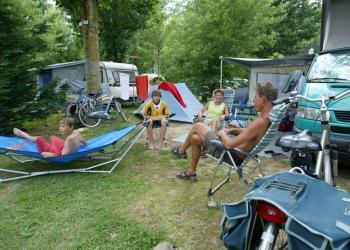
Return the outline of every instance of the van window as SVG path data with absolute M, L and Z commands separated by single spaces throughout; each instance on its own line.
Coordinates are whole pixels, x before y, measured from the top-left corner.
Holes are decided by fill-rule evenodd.
M 106 69 L 107 77 L 107 81 L 109 84 L 113 84 L 113 86 L 116 82 L 115 80 L 111 69 Z
M 121 71 L 121 72 L 129 75 L 129 80 L 131 83 L 135 83 L 136 82 L 135 77 L 135 72 L 133 71 Z
M 114 80 L 116 84 L 120 84 L 120 78 L 119 71 L 115 69 L 114 68 L 112 72 L 113 74 Z
M 100 82 L 103 83 L 104 81 L 103 72 L 101 68 L 100 70 Z
M 317 56 L 308 75 L 308 80 L 312 81 L 313 80 L 321 80 L 323 79 L 328 81 L 331 79 L 338 81 L 350 81 L 350 52 L 343 52 L 341 53 L 332 53 L 322 54 Z
M 136 83 L 135 76 L 135 72 L 133 71 L 122 70 L 116 69 L 106 69 L 108 82 L 114 86 L 120 86 L 120 77 L 119 73 L 124 73 L 129 75 L 129 79 L 130 83 Z

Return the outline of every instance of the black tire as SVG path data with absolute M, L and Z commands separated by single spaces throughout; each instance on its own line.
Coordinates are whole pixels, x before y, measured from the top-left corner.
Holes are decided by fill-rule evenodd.
M 91 106 L 90 102 L 86 102 L 86 103 L 82 105 L 79 109 L 78 116 L 80 121 L 84 126 L 92 128 L 98 126 L 101 121 L 101 118 L 95 118 L 91 117 L 91 113 L 96 111 L 95 107 L 91 107 Z
M 70 103 L 66 105 L 65 112 L 65 116 L 67 117 L 71 117 L 76 118 L 78 115 L 78 110 L 79 108 L 77 103 Z

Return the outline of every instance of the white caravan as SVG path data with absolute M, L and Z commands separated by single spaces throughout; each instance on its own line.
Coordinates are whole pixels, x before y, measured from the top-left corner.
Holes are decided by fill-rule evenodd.
M 127 77 L 128 75 L 129 81 L 129 89 L 128 93 L 130 98 L 137 96 L 136 91 L 136 84 L 135 77 L 138 76 L 138 71 L 136 66 L 132 64 L 119 63 L 111 62 L 99 61 L 100 71 L 100 79 L 101 83 L 107 83 L 112 93 L 115 97 L 120 98 L 122 94 L 120 82 L 121 76 Z M 77 89 L 82 86 L 85 87 L 85 61 L 84 60 L 80 61 L 70 62 L 49 65 L 39 72 L 39 83 L 41 87 L 45 86 L 54 79 L 58 79 L 69 83 L 73 89 Z

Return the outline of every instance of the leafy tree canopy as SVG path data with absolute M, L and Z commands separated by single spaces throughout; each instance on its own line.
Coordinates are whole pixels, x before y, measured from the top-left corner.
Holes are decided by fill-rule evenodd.
M 211 89 L 218 88 L 220 61 L 218 56 L 250 57 L 261 48 L 262 41 L 275 40 L 274 34 L 266 33 L 267 27 L 281 20 L 275 14 L 278 8 L 270 5 L 271 0 L 220 0 L 216 1 L 204 0 L 194 0 L 188 4 L 186 10 L 171 18 L 165 30 L 165 37 L 163 42 L 161 72 L 178 83 L 184 81 L 190 84 L 195 91 L 200 92 L 202 87 L 207 86 Z M 235 69 L 239 76 L 245 76 L 245 71 L 241 69 Z M 230 68 L 226 67 L 224 76 Z
M 274 54 L 278 54 L 286 56 L 306 53 L 308 49 L 312 47 L 319 50 L 320 39 L 321 9 L 321 0 L 314 1 L 310 2 L 309 0 L 273 0 L 272 6 L 281 7 L 279 12 L 274 15 L 278 16 L 283 18 L 280 21 L 270 26 L 269 32 L 274 32 L 276 35 L 274 42 L 267 42 L 263 43 L 263 47 L 256 54 L 261 57 L 268 57 Z
M 62 24 L 62 20 L 57 11 L 49 8 L 45 1 L 38 1 L 30 0 L 26 1 L 16 0 L 2 0 L 0 3 L 0 59 L 0 125 L 1 123 L 0 133 L 7 132 L 14 126 L 20 126 L 25 119 L 38 117 L 47 115 L 52 105 L 59 100 L 60 95 L 52 95 L 52 86 L 50 86 L 51 90 L 47 89 L 39 93 L 35 69 L 39 69 L 46 65 L 50 58 L 58 58 L 65 54 L 64 41 L 58 42 L 61 38 L 54 35 L 64 35 L 63 28 L 58 29 Z
M 109 60 L 119 62 L 124 61 L 126 53 L 130 45 L 130 40 L 132 36 L 136 31 L 144 26 L 148 17 L 152 14 L 153 8 L 158 2 L 160 0 L 130 0 L 126 1 L 120 0 L 98 0 L 99 43 L 101 60 Z M 78 24 L 81 20 L 80 9 L 81 7 L 79 3 L 75 1 L 65 0 L 57 0 L 57 3 L 65 8 L 67 12 L 72 18 L 72 22 L 77 31 L 79 30 Z
M 185 1 L 187 5 L 176 6 L 170 15 L 164 17 L 164 5 L 156 10 L 144 29 L 138 31 L 134 36 L 132 46 L 127 53 L 138 56 L 137 64 L 141 72 L 151 71 L 156 72 L 157 58 L 157 47 L 161 46 L 160 73 L 168 79 L 178 82 L 184 81 L 190 84 L 195 91 L 202 92 L 204 88 L 209 87 L 210 91 L 219 86 L 220 64 L 219 56 L 272 58 L 305 53 L 309 47 L 318 47 L 319 39 L 321 5 L 319 0 L 311 2 L 307 0 L 220 0 L 215 1 L 205 0 Z M 234 77 L 247 78 L 247 70 L 241 66 L 226 63 L 223 72 L 224 80 L 230 80 Z M 157 23 L 156 19 L 162 21 Z

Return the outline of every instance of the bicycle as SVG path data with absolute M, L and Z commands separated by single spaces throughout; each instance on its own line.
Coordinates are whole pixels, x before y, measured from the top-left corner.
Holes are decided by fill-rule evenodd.
M 66 110 L 66 116 L 73 115 L 78 118 L 83 125 L 87 127 L 95 127 L 99 125 L 102 119 L 116 119 L 119 115 L 125 122 L 127 119 L 121 107 L 121 105 L 118 101 L 113 95 L 109 94 L 102 94 L 102 91 L 91 97 L 82 94 L 83 89 L 78 90 L 79 96 L 77 103 L 71 103 L 67 105 Z

